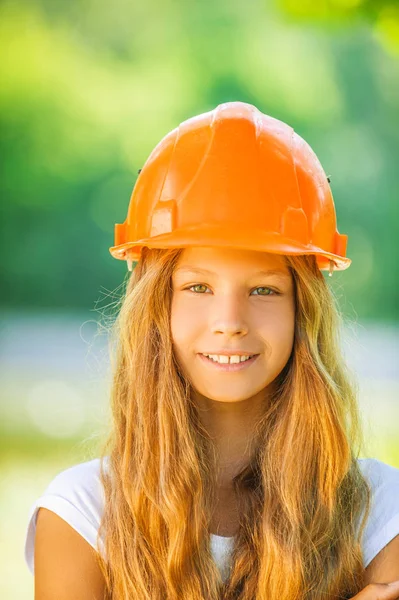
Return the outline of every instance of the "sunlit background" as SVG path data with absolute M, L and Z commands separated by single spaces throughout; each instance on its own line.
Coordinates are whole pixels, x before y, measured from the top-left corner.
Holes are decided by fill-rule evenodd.
M 303 0 L 257 1 L 229 0 L 128 2 L 31 0 L 27 2 L 3 2 L 0 7 L 1 141 L 3 174 L 0 181 L 2 265 L 0 440 L 1 446 L 0 520 L 1 548 L 0 598 L 19 600 L 33 597 L 33 579 L 22 557 L 29 508 L 60 470 L 96 456 L 109 420 L 108 404 L 111 375 L 106 320 L 114 314 L 126 273 L 126 263 L 111 258 L 114 224 L 123 222 L 137 173 L 156 143 L 183 120 L 233 99 L 254 103 L 260 110 L 288 123 L 311 144 L 329 176 L 337 210 L 339 232 L 348 234 L 348 255 L 353 262 L 350 268 L 327 279 L 336 293 L 345 316 L 344 353 L 359 383 L 359 400 L 366 433 L 367 454 L 399 468 L 399 381 L 398 366 L 399 280 L 398 257 L 399 221 L 399 7 L 385 0 Z

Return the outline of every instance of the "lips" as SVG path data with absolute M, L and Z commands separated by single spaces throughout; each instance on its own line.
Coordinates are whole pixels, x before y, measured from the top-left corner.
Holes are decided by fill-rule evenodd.
M 248 352 L 244 351 L 214 351 L 206 351 L 208 352 L 203 352 L 199 354 L 205 355 L 209 355 L 228 356 L 232 356 L 236 355 L 241 356 L 248 356 L 253 357 L 251 356 L 255 356 L 259 353 Z
M 219 357 L 225 357 L 229 359 L 234 356 L 239 357 L 239 362 L 242 362 L 241 358 L 242 359 L 249 360 L 255 356 L 258 356 L 255 354 L 234 354 L 230 355 L 228 354 L 206 353 L 201 353 L 201 355 L 206 357 L 208 358 L 213 357 L 210 359 L 214 360 L 213 358 L 214 356 Z M 221 364 L 226 364 L 219 360 L 215 361 Z M 230 363 L 233 364 L 237 364 L 235 363 Z M 227 361 L 230 362 L 229 360 Z
M 207 357 L 200 353 L 198 356 L 207 366 L 208 364 L 210 368 L 226 372 L 232 372 L 239 371 L 245 369 L 249 367 L 256 361 L 259 354 L 255 355 L 251 358 L 244 361 L 240 361 L 239 363 L 220 363 L 213 360 Z

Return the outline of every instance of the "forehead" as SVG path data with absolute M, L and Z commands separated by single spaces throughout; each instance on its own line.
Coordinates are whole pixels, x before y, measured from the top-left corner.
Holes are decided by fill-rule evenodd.
M 174 273 L 178 274 L 193 273 L 200 273 L 211 276 L 232 276 L 241 275 L 245 277 L 259 275 L 277 275 L 283 277 L 292 277 L 285 256 L 270 253 L 226 248 L 205 248 L 195 247 L 185 249 L 180 256 L 175 268 Z

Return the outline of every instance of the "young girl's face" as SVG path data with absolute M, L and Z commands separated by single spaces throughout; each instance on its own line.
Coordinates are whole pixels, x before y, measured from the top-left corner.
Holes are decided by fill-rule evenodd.
M 212 247 L 194 247 L 184 249 L 175 268 L 172 278 L 173 290 L 171 313 L 171 329 L 174 351 L 179 364 L 196 392 L 214 401 L 236 403 L 260 394 L 278 376 L 290 357 L 294 339 L 295 302 L 292 276 L 282 255 Z M 225 350 L 242 351 L 249 355 L 259 354 L 246 368 L 233 372 L 223 371 L 203 358 L 201 354 L 222 354 Z M 258 272 L 271 270 L 275 273 L 263 274 Z M 200 269 L 210 271 L 200 273 Z

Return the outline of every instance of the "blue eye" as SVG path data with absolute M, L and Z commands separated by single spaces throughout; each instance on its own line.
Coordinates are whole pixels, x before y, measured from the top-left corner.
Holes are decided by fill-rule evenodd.
M 260 286 L 260 287 L 254 289 L 254 291 L 257 290 L 267 290 L 272 293 L 264 294 L 257 294 L 255 295 L 265 296 L 276 295 L 280 295 L 280 292 L 278 292 L 269 287 Z M 207 286 L 203 284 L 196 284 L 184 289 L 191 291 L 193 287 L 194 288 L 199 287 L 204 287 L 206 288 Z M 197 292 L 192 292 L 195 293 L 199 293 Z

